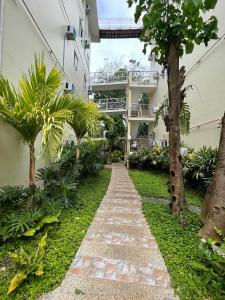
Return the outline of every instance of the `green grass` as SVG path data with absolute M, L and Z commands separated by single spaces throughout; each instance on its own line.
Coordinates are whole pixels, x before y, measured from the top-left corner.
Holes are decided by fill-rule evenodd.
M 167 199 L 171 198 L 168 192 L 168 188 L 167 184 L 168 180 L 168 174 L 160 172 L 154 171 L 147 171 L 131 170 L 130 169 L 129 174 L 133 181 L 137 189 L 141 196 L 144 196 L 163 197 Z M 200 207 L 202 202 L 203 196 L 201 192 L 188 187 L 186 187 L 186 197 L 188 204 L 191 204 Z
M 177 218 L 169 213 L 169 208 L 163 204 L 153 203 L 145 203 L 143 206 L 144 212 L 147 220 L 150 224 L 152 233 L 155 237 L 168 269 L 171 279 L 173 287 L 177 292 L 182 300 L 199 300 L 208 299 L 209 293 L 207 290 L 207 286 L 203 282 L 201 276 L 192 266 L 192 262 L 199 262 L 202 254 L 199 248 L 200 241 L 197 235 L 201 224 L 198 216 L 194 213 L 190 213 L 185 217 L 187 225 L 183 231 L 181 228 Z M 210 299 L 217 299 L 212 297 L 212 294 Z
M 89 225 L 93 219 L 101 201 L 107 189 L 109 183 L 111 172 L 110 170 L 103 170 L 99 176 L 91 177 L 87 177 L 80 187 L 80 196 L 83 206 L 81 209 L 69 209 L 64 211 L 60 218 L 61 223 L 50 230 L 48 233 L 46 252 L 44 259 L 44 268 L 45 274 L 40 278 L 32 276 L 11 296 L 7 296 L 7 288 L 10 280 L 14 273 L 14 268 L 8 268 L 6 272 L 0 272 L 0 299 L 4 300 L 8 299 L 27 300 L 37 299 L 38 296 L 55 288 L 63 279 L 67 270 L 85 235 Z M 25 240 L 18 240 L 14 242 L 8 242 L 1 246 L 0 247 L 0 267 L 7 256 L 7 252 L 17 250 L 21 245 L 26 249 L 32 250 L 37 244 L 37 242 L 43 234 L 43 233 L 34 238 Z

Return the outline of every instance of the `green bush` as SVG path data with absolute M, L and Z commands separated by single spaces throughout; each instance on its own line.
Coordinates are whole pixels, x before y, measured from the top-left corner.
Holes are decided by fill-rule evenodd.
M 122 155 L 121 151 L 117 150 L 114 150 L 112 153 L 111 158 L 113 163 L 114 162 L 119 162 L 121 159 Z
M 191 150 L 186 154 L 183 157 L 182 161 L 184 174 L 186 180 L 191 186 L 207 187 L 210 182 L 215 170 L 218 153 L 217 149 L 208 148 L 204 146 L 199 151 L 195 152 Z M 133 153 L 129 156 L 130 167 L 139 169 L 148 170 L 168 170 L 169 158 L 168 147 L 163 148 L 157 147 L 151 147 L 150 149 L 141 151 L 137 151 Z
M 198 271 L 201 276 L 204 283 L 208 288 L 213 296 L 217 299 L 225 299 L 225 239 L 220 245 L 216 245 L 214 241 L 209 240 L 208 242 L 202 242 L 200 246 L 200 250 L 202 254 L 201 257 L 200 262 L 193 262 L 192 264 L 194 268 Z
M 89 176 L 81 180 L 79 188 L 80 199 L 83 204 L 79 209 L 72 207 L 68 209 L 62 209 L 62 213 L 60 217 L 60 223 L 49 225 L 52 229 L 48 232 L 47 247 L 43 262 L 44 266 L 44 273 L 42 277 L 30 276 L 28 280 L 24 282 L 21 287 L 9 296 L 7 294 L 7 288 L 11 279 L 14 275 L 16 271 L 15 267 L 11 265 L 9 261 L 8 252 L 12 252 L 18 249 L 22 246 L 26 253 L 31 252 L 35 248 L 38 241 L 44 234 L 40 232 L 31 239 L 23 239 L 7 240 L 4 244 L 0 245 L 0 268 L 7 270 L 0 272 L 0 281 L 1 285 L 0 292 L 0 300 L 7 300 L 11 299 L 18 300 L 24 299 L 35 300 L 43 293 L 51 291 L 59 285 L 63 279 L 85 235 L 87 230 L 95 215 L 101 201 L 107 189 L 111 174 L 110 170 L 103 170 L 96 176 Z M 51 202 L 46 209 L 54 211 L 55 200 Z M 44 233 L 47 229 L 45 227 Z

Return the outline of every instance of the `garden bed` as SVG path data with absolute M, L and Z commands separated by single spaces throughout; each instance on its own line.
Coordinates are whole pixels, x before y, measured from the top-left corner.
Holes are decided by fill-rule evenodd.
M 7 297 L 7 289 L 9 282 L 13 275 L 15 270 L 8 265 L 8 252 L 13 251 L 21 246 L 23 246 L 25 250 L 31 250 L 36 246 L 39 239 L 44 233 L 39 234 L 31 239 L 29 238 L 21 240 L 21 239 L 11 242 L 7 242 L 0 246 L 0 299 L 3 300 L 9 299 L 28 300 L 37 299 L 38 296 L 53 289 L 62 281 L 67 270 L 83 239 L 89 226 L 93 219 L 101 201 L 107 189 L 109 182 L 111 173 L 110 169 L 101 171 L 99 176 L 94 176 L 86 177 L 81 184 L 79 188 L 80 198 L 83 205 L 80 209 L 74 208 L 64 210 L 60 217 L 60 224 L 56 225 L 49 230 L 47 240 L 46 253 L 44 259 L 44 275 L 40 277 L 31 276 L 13 295 Z M 7 266 L 7 270 L 3 271 L 5 266 Z

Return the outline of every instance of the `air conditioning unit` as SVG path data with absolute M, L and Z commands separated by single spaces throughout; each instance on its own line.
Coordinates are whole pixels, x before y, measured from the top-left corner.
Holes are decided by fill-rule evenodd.
M 76 38 L 76 32 L 74 27 L 70 25 L 69 24 L 66 28 L 66 32 L 65 33 L 67 40 L 75 40 Z
M 90 49 L 90 46 L 91 44 L 89 40 L 85 40 L 84 43 L 85 50 L 86 49 Z
M 70 82 L 66 82 L 65 85 L 64 91 L 65 90 L 67 92 L 74 92 L 75 90 L 75 85 L 74 84 Z
M 160 107 L 154 106 L 153 108 L 153 112 L 156 113 L 158 112 L 159 108 Z
M 86 15 L 90 15 L 91 11 L 91 6 L 90 5 L 86 5 Z

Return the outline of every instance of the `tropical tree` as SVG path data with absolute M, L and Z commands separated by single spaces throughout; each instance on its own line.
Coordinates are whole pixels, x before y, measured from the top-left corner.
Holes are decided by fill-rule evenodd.
M 212 16 L 207 19 L 205 16 L 207 12 L 216 7 L 217 0 L 167 0 L 163 1 L 159 0 L 127 0 L 129 7 L 136 3 L 135 21 L 138 21 L 141 17 L 143 21 L 143 26 L 140 40 L 144 41 L 144 47 L 143 52 L 146 54 L 147 46 L 151 45 L 153 53 L 156 57 L 157 62 L 162 65 L 167 69 L 168 93 L 169 104 L 167 125 L 169 133 L 169 164 L 170 184 L 171 198 L 172 202 L 171 207 L 174 214 L 179 214 L 183 206 L 185 201 L 183 177 L 180 150 L 180 122 L 181 100 L 182 96 L 186 89 L 182 88 L 185 80 L 185 72 L 184 68 L 180 68 L 180 59 L 186 51 L 186 54 L 192 53 L 195 44 L 199 45 L 203 42 L 207 47 L 209 40 L 217 38 L 217 21 L 216 17 Z
M 17 89 L 6 80 L 2 75 L 0 78 L 0 120 L 7 123 L 18 131 L 29 147 L 30 158 L 29 169 L 29 186 L 35 185 L 35 142 L 39 133 L 42 131 L 42 153 L 43 157 L 54 157 L 61 152 L 64 130 L 64 125 L 66 121 L 70 120 L 74 106 L 74 96 L 71 94 L 62 94 L 61 88 L 63 76 L 56 68 L 52 68 L 48 74 L 46 68 L 43 57 L 38 57 L 35 54 L 35 62 L 30 68 L 28 74 L 23 74 L 21 78 Z M 76 110 L 81 110 L 77 105 Z
M 210 238 L 215 240 L 219 240 L 225 236 L 225 113 L 222 119 L 222 126 L 220 139 L 218 159 L 214 175 L 211 183 L 206 193 L 203 203 L 201 214 L 201 219 L 204 225 L 200 232 L 201 237 L 207 240 Z
M 101 121 L 103 121 L 107 123 L 108 124 L 112 123 L 113 121 L 108 115 L 101 113 L 97 106 L 94 102 L 84 102 L 80 99 L 76 99 L 74 103 L 77 103 L 78 107 L 82 107 L 82 111 L 78 110 L 73 110 L 72 119 L 67 123 L 70 125 L 74 132 L 76 136 L 77 140 L 77 144 L 78 146 L 75 152 L 76 158 L 76 160 L 79 160 L 80 156 L 80 147 L 81 141 L 86 134 L 92 135 L 92 136 L 96 134 L 99 130 Z
M 107 132 L 106 135 L 106 139 L 108 140 L 109 146 L 109 162 L 111 162 L 111 159 L 112 149 L 116 142 L 117 142 L 121 139 L 119 138 L 124 138 L 126 132 L 124 120 L 122 116 L 120 115 L 116 115 L 112 117 L 114 124 L 112 127 L 110 123 L 107 123 L 105 127 L 106 127 Z

